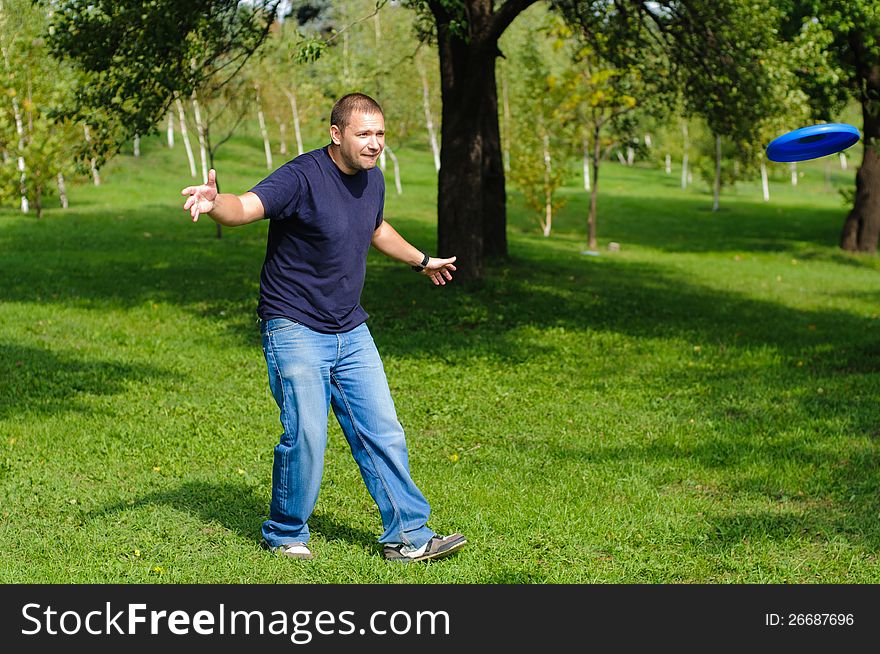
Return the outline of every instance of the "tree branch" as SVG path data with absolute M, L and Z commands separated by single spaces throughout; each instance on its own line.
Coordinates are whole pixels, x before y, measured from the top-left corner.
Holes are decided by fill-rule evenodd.
M 488 30 L 486 36 L 491 41 L 497 41 L 506 29 L 516 17 L 531 5 L 538 0 L 507 0 L 498 10 L 493 16 Z

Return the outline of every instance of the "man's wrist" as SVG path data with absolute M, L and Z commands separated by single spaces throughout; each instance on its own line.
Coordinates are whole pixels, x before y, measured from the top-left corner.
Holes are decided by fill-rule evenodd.
M 423 258 L 420 264 L 411 266 L 412 269 L 417 272 L 421 272 L 427 265 L 429 261 L 430 257 L 428 254 L 424 254 Z

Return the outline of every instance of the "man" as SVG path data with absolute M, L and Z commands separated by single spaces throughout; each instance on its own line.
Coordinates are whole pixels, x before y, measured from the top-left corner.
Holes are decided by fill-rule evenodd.
M 211 170 L 206 184 L 182 189 L 193 222 L 204 212 L 222 226 L 236 226 L 270 218 L 266 255 L 261 274 L 258 314 L 271 391 L 279 407 L 283 433 L 274 452 L 270 514 L 262 526 L 262 546 L 278 554 L 301 559 L 310 559 L 308 520 L 317 502 L 327 436 L 327 415 L 331 406 L 340 424 L 369 491 L 379 509 L 385 531 L 379 539 L 387 560 L 409 561 L 434 559 L 453 553 L 467 544 L 461 533 L 438 537 L 427 525 L 430 506 L 410 476 L 406 440 L 397 418 L 380 357 L 365 322 L 368 316 L 360 304 L 369 246 L 408 265 L 441 286 L 452 279 L 455 258 L 433 258 L 416 249 L 383 220 L 384 179 L 376 164 L 384 146 L 385 130 L 382 109 L 371 97 L 357 93 L 344 96 L 334 105 L 330 119 L 330 144 L 289 161 L 243 195 L 217 194 L 215 170 Z

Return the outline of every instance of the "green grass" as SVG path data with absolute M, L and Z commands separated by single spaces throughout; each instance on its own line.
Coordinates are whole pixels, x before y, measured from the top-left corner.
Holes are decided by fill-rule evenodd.
M 844 254 L 835 245 L 846 212 L 835 189 L 852 183 L 853 169 L 824 182 L 822 162 L 806 165 L 799 187 L 791 189 L 785 168 L 775 172 L 771 203 L 763 203 L 757 183 L 727 191 L 716 214 L 703 184 L 680 190 L 677 172 L 604 164 L 600 190 L 600 257 L 583 256 L 586 200 L 573 176 L 551 238 L 543 238 L 515 195 L 509 201 L 511 259 L 493 265 L 483 286 L 435 288 L 405 267 L 371 252 L 364 301 L 408 439 L 413 474 L 432 504 L 434 529 L 463 531 L 473 544 L 458 556 L 425 566 L 388 565 L 379 554 L 380 520 L 333 420 L 322 492 L 312 521 L 314 562 L 279 560 L 258 549 L 258 531 L 268 509 L 272 450 L 280 431 L 262 360 L 254 312 L 267 226 L 226 230 L 219 241 L 209 219 L 193 225 L 182 210 L 179 189 L 189 181 L 183 151 L 148 138 L 141 160 L 121 155 L 104 170 L 105 184 L 72 188 L 70 210 L 49 209 L 42 220 L 3 209 L 0 221 L 0 582 L 132 583 L 692 583 L 874 583 L 879 578 L 880 516 L 880 333 L 880 261 Z M 422 147 L 400 148 L 405 194 L 397 198 L 390 181 L 386 217 L 417 246 L 432 248 L 435 242 L 436 187 L 430 155 Z M 265 174 L 260 143 L 250 135 L 224 145 L 217 168 L 224 191 L 243 192 Z

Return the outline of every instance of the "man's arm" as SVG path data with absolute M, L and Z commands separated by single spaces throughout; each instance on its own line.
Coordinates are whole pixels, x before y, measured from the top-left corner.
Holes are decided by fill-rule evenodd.
M 224 226 L 235 226 L 247 224 L 261 219 L 266 215 L 261 199 L 255 194 L 250 192 L 240 195 L 218 193 L 216 183 L 216 170 L 210 169 L 206 184 L 184 188 L 181 193 L 188 196 L 183 208 L 191 214 L 193 222 L 197 221 L 200 214 L 206 213 L 216 222 Z
M 423 274 L 431 278 L 435 285 L 445 285 L 446 281 L 452 281 L 452 272 L 456 270 L 454 264 L 456 257 L 444 259 L 429 257 L 427 263 L 421 268 L 423 262 L 426 255 L 405 240 L 388 222 L 384 220 L 375 231 L 372 238 L 372 246 L 385 255 L 416 268 Z

